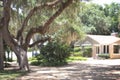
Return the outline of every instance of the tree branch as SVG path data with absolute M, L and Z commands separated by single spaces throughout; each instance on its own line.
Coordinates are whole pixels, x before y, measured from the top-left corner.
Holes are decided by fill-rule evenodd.
M 1 29 L 4 25 L 4 17 L 0 18 L 0 27 Z
M 58 9 L 58 11 L 52 16 L 47 20 L 43 27 L 43 33 L 47 33 L 46 32 L 49 28 L 50 25 L 56 18 L 57 17 L 63 12 L 65 8 L 66 8 L 71 4 L 73 0 L 68 0 L 64 3 L 62 3 L 62 7 L 61 5 L 60 9 Z
M 48 19 L 44 25 L 37 28 L 31 28 L 28 33 L 26 37 L 24 45 L 25 44 L 27 48 L 28 44 L 29 46 L 30 40 L 35 33 L 45 34 L 47 30 L 48 30 L 50 26 L 49 25 L 62 13 L 65 8 L 69 6 L 72 2 L 74 0 L 68 0 L 64 3 L 62 3 L 62 5 L 55 14 L 52 15 L 54 16 L 52 16 Z
M 10 19 L 10 12 L 11 8 L 10 8 L 12 0 L 3 0 L 4 12 L 3 10 L 4 14 L 3 12 L 4 22 L 4 26 L 5 24 L 8 28 L 8 26 Z
M 30 10 L 30 11 L 24 20 L 20 30 L 18 31 L 16 39 L 17 38 L 18 40 L 21 35 L 22 37 L 22 33 L 24 30 L 25 26 L 27 26 L 28 21 L 33 15 L 37 10 L 40 10 L 45 7 L 52 7 L 58 4 L 61 0 L 56 0 L 52 2 L 49 2 L 45 4 L 38 6 L 37 6 Z
M 47 38 L 36 41 L 34 43 L 30 44 L 29 43 L 29 47 L 32 47 L 39 43 L 43 43 L 50 40 L 52 38 L 48 37 Z
M 1 18 L 1 22 L 4 29 L 3 28 L 4 32 L 3 30 L 3 35 L 4 41 L 8 44 L 6 45 L 12 46 L 17 45 L 17 44 L 13 38 L 12 37 L 8 29 L 9 25 L 10 17 L 10 13 L 12 0 L 3 0 L 3 7 L 4 5 L 3 11 L 4 9 L 3 14 L 3 18 Z

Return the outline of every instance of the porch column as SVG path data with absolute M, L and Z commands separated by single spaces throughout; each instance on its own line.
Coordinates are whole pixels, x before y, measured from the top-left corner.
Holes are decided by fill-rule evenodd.
M 104 53 L 103 52 L 103 45 L 100 45 L 100 54 Z
M 113 45 L 111 43 L 109 46 L 109 50 L 110 58 L 113 58 L 113 55 L 112 57 L 113 53 Z
M 99 51 L 100 47 L 98 44 L 96 47 L 96 54 L 99 54 L 100 53 L 100 49 Z
M 98 54 L 98 46 L 96 46 L 96 54 Z
M 92 55 L 95 60 L 96 58 L 96 46 L 94 44 L 92 47 Z

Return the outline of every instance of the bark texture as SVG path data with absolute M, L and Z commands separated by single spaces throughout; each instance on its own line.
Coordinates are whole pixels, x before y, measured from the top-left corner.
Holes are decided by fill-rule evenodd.
M 3 70 L 4 68 L 4 54 L 3 41 L 2 32 L 0 28 L 0 70 Z

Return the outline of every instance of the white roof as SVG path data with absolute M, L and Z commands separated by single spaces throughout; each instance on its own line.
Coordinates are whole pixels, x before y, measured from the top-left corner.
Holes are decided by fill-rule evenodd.
M 98 44 L 102 44 L 106 45 L 111 44 L 115 42 L 120 41 L 120 38 L 114 36 L 108 35 L 109 36 L 101 35 L 88 35 L 86 36 L 92 39 L 98 43 Z

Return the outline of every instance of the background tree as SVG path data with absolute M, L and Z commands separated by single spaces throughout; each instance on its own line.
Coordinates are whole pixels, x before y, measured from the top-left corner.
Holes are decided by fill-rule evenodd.
M 91 4 L 81 3 L 80 10 L 81 8 L 81 11 L 79 15 L 81 20 L 81 24 L 83 27 L 83 31 L 84 29 L 86 33 L 94 34 L 98 34 L 107 35 L 113 32 L 114 30 L 114 32 L 118 32 L 118 33 L 120 32 L 118 28 L 119 28 L 119 22 L 120 10 L 119 6 L 120 8 L 120 4 L 118 3 L 105 4 L 104 6 L 99 5 L 90 3 Z
M 111 17 L 110 22 L 111 20 L 111 25 L 109 29 L 110 29 L 111 33 L 112 31 L 119 32 L 118 25 L 119 25 L 119 21 L 120 9 L 120 4 L 118 3 L 111 3 L 110 5 L 106 4 L 104 8 L 105 16 L 108 17 L 108 16 Z
M 81 10 L 83 11 L 79 14 L 81 19 L 81 24 L 82 22 L 83 27 L 86 32 L 87 33 L 101 35 L 99 34 L 103 35 L 106 35 L 110 33 L 109 28 L 111 25 L 110 19 L 112 19 L 108 16 L 106 17 L 104 13 L 103 7 L 99 5 L 93 4 L 87 4 L 83 5 L 87 7 L 83 7 L 85 8 Z

